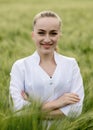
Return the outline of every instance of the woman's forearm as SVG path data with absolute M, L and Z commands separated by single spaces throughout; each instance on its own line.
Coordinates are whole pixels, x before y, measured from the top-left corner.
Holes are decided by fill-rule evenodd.
M 42 106 L 42 110 L 46 111 L 50 111 L 54 110 L 58 108 L 55 100 L 53 101 L 51 101 L 43 104 Z
M 65 117 L 64 113 L 59 109 L 58 109 L 48 112 L 46 118 L 49 119 L 55 119 Z
M 48 114 L 51 116 L 64 116 L 63 112 L 59 109 L 57 109 L 52 111 Z
M 80 99 L 78 95 L 73 93 L 66 93 L 57 99 L 53 101 L 48 102 L 43 104 L 42 109 L 47 111 L 51 111 L 57 109 L 59 109 L 65 106 L 72 104 L 74 104 L 80 101 Z

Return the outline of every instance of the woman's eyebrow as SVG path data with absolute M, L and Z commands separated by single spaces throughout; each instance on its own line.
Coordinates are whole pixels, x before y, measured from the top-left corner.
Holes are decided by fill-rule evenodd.
M 59 31 L 57 30 L 51 30 L 51 31 L 55 32 L 53 31 Z
M 44 31 L 46 30 L 40 29 L 37 30 L 40 31 Z
M 58 30 L 50 30 L 50 32 L 58 32 Z
M 51 30 L 48 32 L 57 32 L 59 30 Z M 38 31 L 47 31 L 43 29 L 42 29 L 38 29 Z

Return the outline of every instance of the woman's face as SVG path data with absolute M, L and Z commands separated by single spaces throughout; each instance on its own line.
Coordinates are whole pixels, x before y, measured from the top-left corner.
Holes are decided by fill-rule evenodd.
M 59 22 L 57 18 L 47 17 L 43 17 L 45 18 L 39 18 L 36 22 L 35 27 L 34 25 L 34 29 L 32 33 L 32 37 L 35 42 L 36 47 L 39 53 L 48 54 L 54 51 L 57 45 L 58 40 L 60 35 L 60 29 Z

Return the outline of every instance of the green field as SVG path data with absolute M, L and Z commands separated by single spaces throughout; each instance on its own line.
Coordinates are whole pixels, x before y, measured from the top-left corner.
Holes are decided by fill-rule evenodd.
M 9 106 L 9 91 L 10 71 L 13 64 L 16 60 L 26 56 L 30 55 L 35 51 L 35 47 L 33 42 L 31 38 L 32 24 L 33 18 L 35 14 L 43 10 L 50 10 L 54 11 L 59 14 L 59 15 L 62 19 L 63 23 L 62 32 L 62 36 L 59 42 L 59 51 L 61 54 L 76 58 L 79 64 L 83 78 L 84 83 L 85 95 L 83 111 L 80 117 L 77 119 L 73 121 L 66 119 L 62 120 L 58 122 L 58 121 L 52 125 L 50 130 L 93 130 L 93 75 L 93 0 L 49 0 L 51 1 L 45 0 L 0 0 L 0 129 L 3 130 L 46 130 L 45 128 L 41 127 L 42 125 L 42 121 L 40 122 L 37 118 L 41 115 L 37 114 L 36 113 L 35 116 L 31 116 L 31 118 L 27 116 L 20 118 L 22 117 L 17 117 L 16 120 L 13 116 L 11 121 L 11 112 Z M 35 113 L 35 109 L 37 113 L 37 108 L 34 105 L 33 109 L 35 107 L 34 112 Z M 38 129 L 38 123 L 41 124 Z M 31 122 L 31 127 L 30 125 L 29 119 L 30 120 Z M 24 120 L 28 118 L 27 122 Z M 21 125 L 24 124 L 24 126 Z

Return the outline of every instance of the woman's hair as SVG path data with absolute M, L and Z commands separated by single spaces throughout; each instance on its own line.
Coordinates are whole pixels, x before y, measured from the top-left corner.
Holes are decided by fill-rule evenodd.
M 42 18 L 47 17 L 57 18 L 59 21 L 59 26 L 61 29 L 61 19 L 55 12 L 51 11 L 43 11 L 39 13 L 34 17 L 33 24 L 33 29 L 38 19 Z

